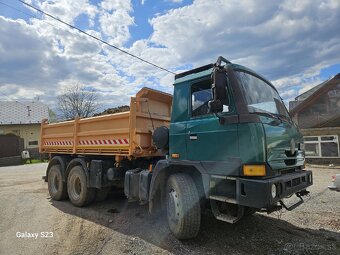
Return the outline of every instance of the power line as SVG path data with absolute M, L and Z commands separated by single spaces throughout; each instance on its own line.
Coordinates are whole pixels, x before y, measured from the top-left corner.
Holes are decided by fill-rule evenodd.
M 18 12 L 19 12 L 29 17 L 31 17 L 39 20 L 50 25 L 50 26 L 54 27 L 58 29 L 60 29 L 60 27 L 52 23 L 47 21 L 47 20 L 40 19 L 40 18 L 34 15 L 23 11 L 12 6 L 7 4 L 0 1 L 0 4 L 4 5 L 9 8 L 17 11 Z M 74 34 L 70 32 L 72 31 L 67 30 L 63 30 L 66 32 L 72 35 L 74 35 Z
M 170 73 L 173 74 L 177 74 L 167 69 L 157 65 L 139 57 L 132 54 L 115 46 L 110 44 L 103 40 L 92 35 L 87 33 L 84 31 L 65 22 L 48 14 L 43 12 L 28 4 L 22 1 L 18 0 L 18 1 L 23 3 L 23 4 L 27 5 L 32 8 L 37 10 L 46 15 L 70 27 L 75 29 L 79 32 L 84 34 L 109 46 L 120 51 L 129 55 L 155 67 Z M 38 19 L 54 27 L 56 27 L 55 25 L 45 20 L 43 20 L 36 16 L 23 11 L 19 9 L 7 4 L 0 1 L 0 4 L 7 6 L 7 7 L 17 11 L 30 17 Z M 68 32 L 70 31 L 64 30 Z
M 26 15 L 32 17 L 39 19 L 39 18 L 31 14 L 29 14 L 17 8 L 2 2 L 0 2 L 0 4 L 7 6 L 7 7 L 17 11 Z
M 60 27 L 55 25 L 56 24 L 51 23 L 46 20 L 43 20 L 38 17 L 34 15 L 23 11 L 12 6 L 7 4 L 0 1 L 0 4 L 4 5 L 11 9 L 15 10 L 29 17 L 31 17 L 42 21 L 43 22 L 48 24 L 55 28 L 60 29 Z M 63 30 L 72 35 L 74 35 L 69 31 L 67 30 Z
M 62 20 L 57 17 L 56 17 L 37 8 L 32 5 L 25 2 L 21 0 L 17 0 L 27 6 L 51 18 L 71 28 L 76 30 L 81 33 L 94 39 L 104 44 L 121 52 L 139 60 L 145 63 L 167 72 L 175 75 L 176 73 L 173 72 L 165 68 L 151 62 L 135 55 L 131 53 L 107 42 L 99 38 L 88 33 L 81 29 Z
M 31 8 L 67 26 L 78 31 L 79 32 L 88 36 L 108 46 L 120 51 L 133 57 L 143 62 L 165 71 L 175 75 L 176 73 L 173 72 L 165 68 L 146 60 L 126 51 L 103 40 L 84 31 L 70 24 L 39 9 L 23 1 L 19 0 L 18 1 Z M 54 27 L 56 27 L 54 24 L 50 23 L 45 20 L 43 20 L 36 16 L 23 11 L 19 9 L 7 4 L 0 1 L 0 4 L 7 6 L 7 7 L 17 11 L 26 15 L 27 16 L 35 18 L 41 20 Z

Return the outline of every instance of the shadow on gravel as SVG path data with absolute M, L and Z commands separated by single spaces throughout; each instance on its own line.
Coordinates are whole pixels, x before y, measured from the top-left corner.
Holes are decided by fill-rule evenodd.
M 109 198 L 103 202 L 91 205 L 85 208 L 79 208 L 75 207 L 68 201 L 50 201 L 53 206 L 65 213 L 70 214 L 109 228 L 113 230 L 132 237 L 138 237 L 146 241 L 171 252 L 175 254 L 340 254 L 340 234 L 338 233 L 325 230 L 316 230 L 305 228 L 300 228 L 282 220 L 268 217 L 264 214 L 258 213 L 242 220 L 238 223 L 233 225 L 216 220 L 209 212 L 202 214 L 201 229 L 199 234 L 195 239 L 183 241 L 179 241 L 172 236 L 164 219 L 149 214 L 147 206 L 141 206 L 137 203 L 127 203 L 127 201 L 121 194 L 110 194 Z

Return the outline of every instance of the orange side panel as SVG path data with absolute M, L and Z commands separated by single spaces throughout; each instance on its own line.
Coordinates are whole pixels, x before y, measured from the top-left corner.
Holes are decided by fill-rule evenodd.
M 160 126 L 169 126 L 171 113 L 172 96 L 168 94 L 147 88 L 143 88 L 130 100 L 130 112 L 119 113 L 90 118 L 78 119 L 58 123 L 48 124 L 46 120 L 42 121 L 40 152 L 45 153 L 76 154 L 84 155 L 88 154 L 93 155 L 109 155 L 131 157 L 139 157 L 162 156 L 161 152 L 154 147 L 152 140 L 152 133 L 154 129 Z

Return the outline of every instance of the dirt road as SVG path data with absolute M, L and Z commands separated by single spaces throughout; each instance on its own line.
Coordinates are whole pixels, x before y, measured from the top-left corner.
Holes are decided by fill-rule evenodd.
M 146 206 L 140 206 L 135 203 L 127 203 L 123 196 L 115 194 L 111 194 L 108 200 L 83 208 L 75 208 L 67 201 L 56 202 L 50 200 L 47 189 L 47 184 L 40 179 L 44 175 L 47 164 L 30 165 L 0 168 L 0 254 L 166 254 L 170 253 L 179 254 L 340 254 L 340 192 L 332 192 L 327 189 L 331 175 L 340 171 L 335 169 L 313 169 L 314 179 L 315 184 L 310 188 L 311 198 L 292 212 L 284 212 L 279 219 L 278 214 L 269 215 L 258 213 L 234 225 L 230 225 L 216 220 L 208 213 L 204 214 L 202 219 L 201 230 L 197 238 L 187 241 L 178 241 L 170 234 L 166 224 L 160 219 L 156 219 L 149 215 Z

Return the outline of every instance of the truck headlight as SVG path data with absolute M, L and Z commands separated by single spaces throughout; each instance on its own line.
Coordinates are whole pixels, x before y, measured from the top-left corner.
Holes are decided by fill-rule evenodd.
M 275 184 L 272 184 L 271 188 L 271 192 L 272 198 L 275 198 L 277 194 L 277 188 Z

